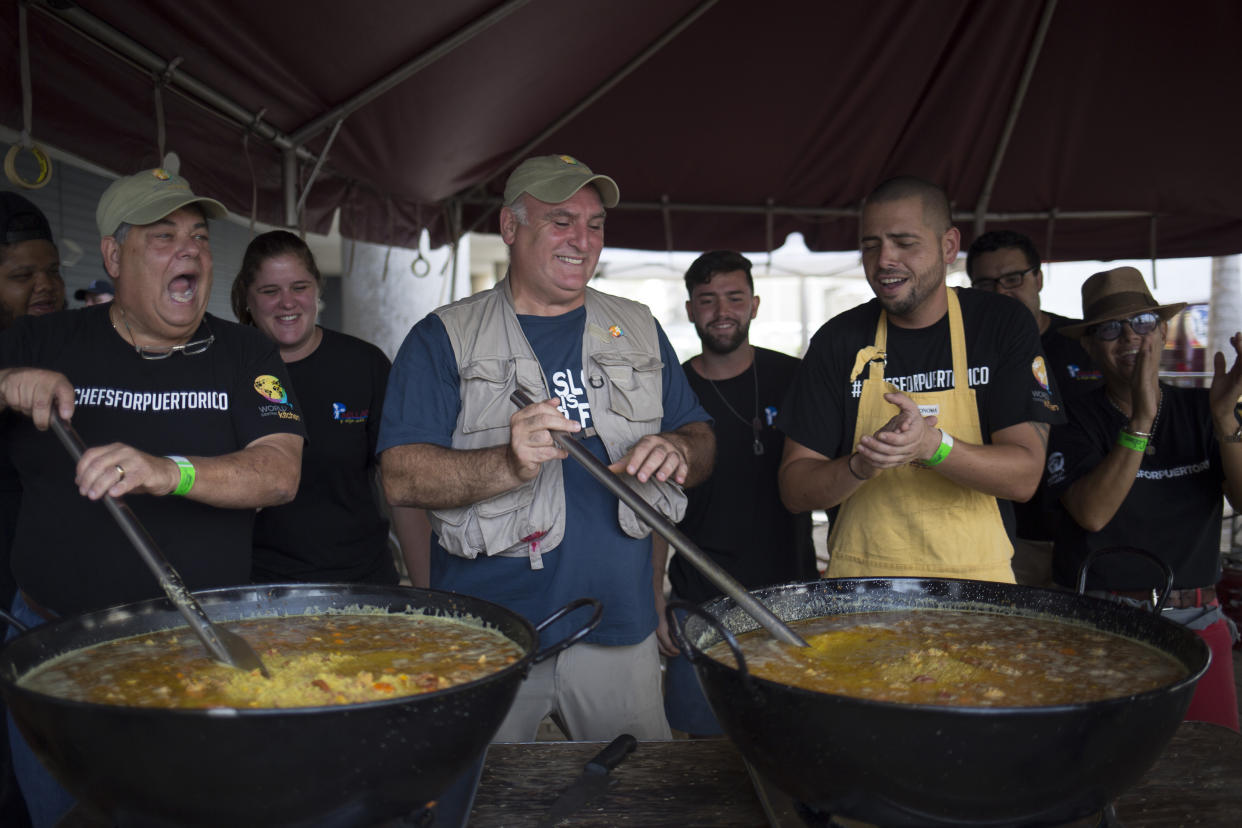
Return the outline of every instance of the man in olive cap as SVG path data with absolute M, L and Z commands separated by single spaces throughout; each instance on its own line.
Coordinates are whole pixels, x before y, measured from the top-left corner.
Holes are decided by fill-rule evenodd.
M 494 600 L 537 623 L 574 599 L 590 597 L 603 603 L 602 622 L 584 641 L 533 668 L 495 740 L 532 741 L 544 716 L 553 715 L 573 739 L 606 740 L 626 731 L 646 740 L 670 737 L 661 695 L 649 528 L 557 447 L 552 433 L 571 434 L 673 521 L 681 518 L 686 501 L 681 489 L 707 476 L 715 449 L 711 429 L 662 330 L 645 306 L 587 288 L 603 248 L 605 212 L 619 201 L 617 184 L 568 155 L 531 158 L 517 167 L 506 182 L 499 232 L 510 249 L 510 272 L 496 287 L 433 312 L 411 329 L 391 373 L 378 443 L 385 490 L 391 504 L 428 508 L 436 535 L 432 550 L 431 586 Z M 560 640 L 583 621 L 578 613 L 543 630 L 544 645 Z M 509 396 L 519 388 L 536 403 L 517 409 Z
M 276 346 L 259 332 L 206 314 L 213 273 L 207 220 L 226 212 L 219 202 L 195 195 L 182 177 L 157 168 L 119 179 L 104 192 L 96 213 L 104 264 L 117 289 L 112 303 L 19 320 L 0 337 L 0 405 L 20 413 L 8 438 L 24 492 L 11 564 L 19 589 L 12 612 L 27 624 L 161 595 L 161 588 L 98 499 L 122 496 L 191 590 L 248 583 L 254 509 L 291 501 L 298 487 L 304 432 Z M 19 737 L 11 735 L 15 765 L 35 826 L 53 824 L 72 803 L 55 787 Z M 89 447 L 76 464 L 48 429 L 53 412 L 72 425 Z
M 1087 585 L 1092 594 L 1124 602 L 1152 604 L 1163 579 L 1154 564 L 1131 549 L 1145 550 L 1163 561 L 1174 573 L 1173 588 L 1164 603 L 1163 617 L 1194 630 L 1212 648 L 1212 665 L 1196 687 L 1186 718 L 1213 722 L 1238 730 L 1239 723 L 1232 655 L 1233 631 L 1214 590 L 1222 575 L 1219 548 L 1223 494 L 1235 510 L 1242 508 L 1242 425 L 1235 416 L 1235 403 L 1242 394 L 1242 332 L 1230 338 L 1236 356 L 1228 371 L 1224 354 L 1216 352 L 1211 389 L 1177 387 L 1159 383 L 1159 363 L 1170 320 L 1186 303 L 1158 304 L 1135 267 L 1121 267 L 1092 275 L 1082 286 L 1083 322 L 1061 328 L 1065 336 L 1078 337 L 1105 378 L 1103 386 L 1068 405 L 1068 423 L 1053 429 L 1047 465 L 1047 488 L 1067 514 L 1058 524 L 1054 550 L 1055 582 L 1072 589 L 1087 555 L 1109 550 L 1089 567 Z

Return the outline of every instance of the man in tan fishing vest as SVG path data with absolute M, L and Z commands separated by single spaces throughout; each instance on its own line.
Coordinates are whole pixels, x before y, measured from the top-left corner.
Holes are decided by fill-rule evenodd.
M 828 576 L 930 576 L 1013 582 L 1011 543 L 996 498 L 1027 501 L 1037 488 L 1046 452 L 1049 425 L 1065 418 L 1048 375 L 1034 320 L 1022 303 L 990 292 L 946 287 L 947 268 L 958 256 L 961 235 L 952 225 L 948 200 L 941 188 L 915 177 L 898 177 L 881 184 L 865 200 L 860 219 L 860 245 L 865 274 L 877 298 L 831 319 L 814 335 L 778 424 L 788 434 L 780 474 L 781 497 L 790 510 L 831 509 Z
M 644 739 L 670 738 L 660 686 L 650 529 L 552 441 L 552 431 L 572 434 L 671 520 L 680 520 L 686 504 L 682 488 L 709 474 L 715 445 L 707 413 L 700 407 L 664 334 L 646 306 L 587 288 L 603 247 L 605 212 L 620 199 L 616 183 L 569 156 L 542 156 L 521 163 L 507 180 L 499 230 L 510 251 L 510 271 L 498 286 L 433 312 L 411 329 L 390 375 L 378 444 L 385 490 L 390 503 L 428 508 L 435 534 L 431 552 L 431 586 L 495 601 L 537 623 L 574 599 L 591 596 L 604 604 L 602 622 L 585 640 L 532 668 L 496 741 L 531 741 L 545 715 L 553 715 L 573 739 L 608 740 L 625 731 Z M 541 631 L 541 646 L 557 642 L 585 619 L 580 612 Z M 519 387 L 539 402 L 517 411 L 509 396 Z

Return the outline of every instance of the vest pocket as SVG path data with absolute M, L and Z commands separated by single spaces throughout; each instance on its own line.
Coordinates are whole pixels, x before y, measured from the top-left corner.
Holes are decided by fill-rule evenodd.
M 461 391 L 461 412 L 462 432 L 469 433 L 498 428 L 508 428 L 511 416 L 517 410 L 509 396 L 515 386 L 516 367 L 514 358 L 488 358 L 474 361 L 460 369 Z
M 591 355 L 592 367 L 590 382 L 594 386 L 597 377 L 602 377 L 607 383 L 609 409 L 628 420 L 635 422 L 658 422 L 663 416 L 662 397 L 662 362 L 658 357 L 637 353 L 599 353 Z
M 536 479 L 521 486 L 470 506 L 436 511 L 433 515 L 445 524 L 444 530 L 436 526 L 442 547 L 451 554 L 472 559 L 480 554 L 495 555 L 523 543 L 521 539 L 531 534 L 529 530 L 530 507 L 534 499 Z

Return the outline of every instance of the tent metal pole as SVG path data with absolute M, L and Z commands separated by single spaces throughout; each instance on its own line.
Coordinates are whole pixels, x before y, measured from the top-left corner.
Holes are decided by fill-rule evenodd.
M 170 63 L 141 44 L 76 6 L 64 8 L 49 5 L 45 1 L 33 3 L 32 7 L 58 20 L 83 36 L 96 42 L 132 61 L 142 68 L 158 76 L 164 74 L 170 67 Z M 315 155 L 269 124 L 263 123 L 255 113 L 248 111 L 234 101 L 179 69 L 169 77 L 169 84 L 196 97 L 237 123 L 283 150 L 293 150 L 304 160 L 314 163 L 317 159 Z
M 294 131 L 290 137 L 293 144 L 302 144 L 331 124 L 338 122 L 440 59 L 529 3 L 531 0 L 511 0 L 474 21 L 342 103 Z
M 282 154 L 282 191 L 284 204 L 285 222 L 287 226 L 294 227 L 298 226 L 297 192 L 298 160 L 296 153 L 291 149 L 286 149 Z
M 983 233 L 987 217 L 987 212 L 995 183 L 1017 120 L 1021 112 L 1026 94 L 1057 4 L 1057 0 L 1046 0 L 1043 11 L 1002 131 L 993 156 L 979 197 L 976 202 L 976 210 L 973 234 L 977 237 Z

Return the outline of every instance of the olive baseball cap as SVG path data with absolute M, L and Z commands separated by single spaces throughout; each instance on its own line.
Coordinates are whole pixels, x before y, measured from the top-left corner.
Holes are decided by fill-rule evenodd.
M 589 167 L 569 155 L 549 155 L 530 158 L 522 162 L 510 175 L 506 183 L 503 198 L 505 206 L 512 204 L 524 192 L 543 202 L 553 204 L 564 202 L 572 197 L 584 186 L 592 184 L 596 187 L 604 207 L 613 208 L 619 201 L 619 187 L 613 179 L 607 176 L 593 173 Z
M 96 211 L 96 223 L 101 236 L 112 236 L 122 223 L 140 226 L 153 223 L 190 204 L 199 204 L 207 218 L 221 218 L 228 212 L 223 204 L 213 199 L 196 196 L 185 178 L 157 167 L 121 178 L 111 184 L 102 195 Z

